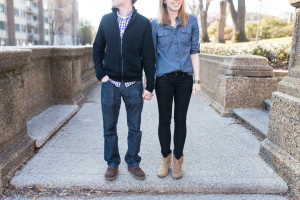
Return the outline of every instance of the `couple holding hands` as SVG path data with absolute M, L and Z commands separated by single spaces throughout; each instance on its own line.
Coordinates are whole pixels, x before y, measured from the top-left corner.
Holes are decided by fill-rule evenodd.
M 117 178 L 120 159 L 118 147 L 117 124 L 122 97 L 125 104 L 127 114 L 128 136 L 128 148 L 125 158 L 129 170 L 136 179 L 144 179 L 146 175 L 139 165 L 141 160 L 139 155 L 142 133 L 140 129 L 143 100 L 152 100 L 154 85 L 157 98 L 159 117 L 158 135 L 162 154 L 162 162 L 156 174 L 160 177 L 167 176 L 173 162 L 172 173 L 173 178 L 178 179 L 182 177 L 183 152 L 186 136 L 186 118 L 191 95 L 200 91 L 200 67 L 198 55 L 200 51 L 198 22 L 196 16 L 186 14 L 184 0 L 159 0 L 159 17 L 151 22 L 137 12 L 133 5 L 138 0 L 112 0 L 112 12 L 103 16 L 93 45 L 93 57 L 97 80 L 101 80 L 101 102 L 103 119 L 104 139 L 104 158 L 108 165 L 105 175 L 105 180 L 113 180 Z M 174 149 L 172 154 L 171 146 L 171 132 L 170 127 L 172 115 L 173 98 L 174 100 L 174 119 L 175 123 L 174 138 Z M 145 73 L 145 83 L 142 83 L 143 69 Z

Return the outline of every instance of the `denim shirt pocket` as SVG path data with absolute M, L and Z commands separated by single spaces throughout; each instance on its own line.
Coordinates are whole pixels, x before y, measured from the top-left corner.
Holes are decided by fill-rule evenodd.
M 180 29 L 180 38 L 181 44 L 184 49 L 181 50 L 185 51 L 190 51 L 192 42 L 192 30 L 191 30 L 187 28 L 184 28 Z
M 170 39 L 171 33 L 168 31 L 160 31 L 157 33 L 158 39 L 158 45 L 163 48 L 169 45 L 170 45 L 171 37 Z

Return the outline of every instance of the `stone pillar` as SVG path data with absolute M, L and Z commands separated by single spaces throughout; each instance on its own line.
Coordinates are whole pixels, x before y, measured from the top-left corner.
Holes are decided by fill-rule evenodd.
M 7 183 L 13 175 L 15 171 L 33 155 L 35 144 L 33 140 L 27 135 L 26 120 L 26 104 L 24 98 L 24 76 L 23 71 L 24 67 L 30 64 L 30 60 L 31 50 L 2 50 L 0 53 L 0 193 L 2 193 Z
M 276 78 L 273 78 L 273 69 L 267 64 L 267 59 L 259 56 L 240 55 L 238 56 L 226 56 L 222 62 L 223 63 L 218 64 L 217 73 L 219 73 L 216 82 L 212 83 L 215 85 L 214 92 L 214 98 L 212 106 L 221 116 L 233 116 L 233 108 L 259 108 L 263 109 L 265 107 L 264 100 L 271 97 L 272 92 L 276 91 L 277 86 L 277 82 Z
M 81 62 L 80 58 L 82 57 L 83 53 L 83 48 L 77 47 L 56 47 L 52 49 L 51 69 L 51 73 L 52 91 L 54 104 L 72 104 L 83 105 L 85 98 L 81 91 Z
M 260 149 L 260 154 L 271 166 L 289 185 L 294 199 L 300 199 L 300 55 L 300 0 L 290 0 L 292 6 L 296 7 L 296 18 L 294 26 L 294 31 L 292 45 L 292 49 L 288 76 L 282 79 L 278 86 L 278 91 L 274 92 L 272 96 L 268 136 L 261 144 Z

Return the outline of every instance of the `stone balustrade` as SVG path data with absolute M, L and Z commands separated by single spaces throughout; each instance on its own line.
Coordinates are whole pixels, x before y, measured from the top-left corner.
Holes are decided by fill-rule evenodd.
M 300 45 L 299 41 L 300 35 L 300 0 L 290 0 L 290 4 L 296 8 L 296 18 L 294 26 L 294 31 L 292 43 L 290 63 L 288 76 L 284 77 L 278 84 L 278 90 L 272 94 L 270 116 L 268 134 L 266 139 L 261 143 L 260 154 L 270 165 L 290 186 L 293 200 L 300 199 L 300 59 L 299 55 L 300 51 Z
M 272 67 L 268 65 L 267 59 L 263 57 L 246 55 L 230 56 L 224 56 L 204 54 L 199 54 L 200 62 L 200 78 L 202 82 L 201 86 L 204 92 L 206 92 L 213 100 L 212 107 L 223 116 L 232 116 L 232 109 L 237 108 L 264 108 L 264 100 L 270 98 L 273 92 L 277 90 L 277 79 L 273 77 L 274 75 Z
M 22 48 L 12 47 L 4 47 L 0 49 L 0 193 L 3 192 L 4 187 L 17 169 L 33 155 L 35 143 L 27 133 L 26 122 L 35 116 L 53 105 L 60 104 L 73 104 L 82 105 L 85 99 L 84 94 L 92 85 L 98 81 L 95 76 L 92 58 L 92 47 L 51 47 L 41 46 L 39 47 L 26 47 Z

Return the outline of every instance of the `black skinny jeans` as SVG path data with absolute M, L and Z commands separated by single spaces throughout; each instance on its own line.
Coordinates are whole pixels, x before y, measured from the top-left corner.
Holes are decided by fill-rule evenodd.
M 172 115 L 172 110 L 173 98 L 175 103 L 174 114 L 175 129 L 174 132 L 174 153 L 177 160 L 183 155 L 183 151 L 185 142 L 187 129 L 186 126 L 186 120 L 187 112 L 192 92 L 193 82 L 192 76 L 182 72 L 172 72 L 156 78 L 156 85 L 155 89 L 157 97 L 158 106 L 159 112 L 159 123 L 158 132 L 162 155 L 166 157 L 172 152 L 170 148 L 171 142 L 171 132 L 170 128 Z

